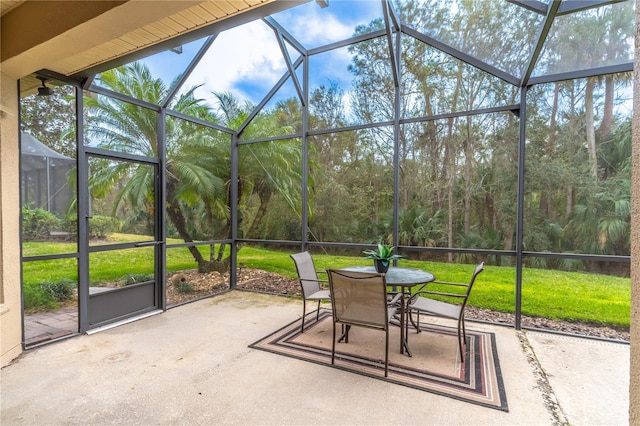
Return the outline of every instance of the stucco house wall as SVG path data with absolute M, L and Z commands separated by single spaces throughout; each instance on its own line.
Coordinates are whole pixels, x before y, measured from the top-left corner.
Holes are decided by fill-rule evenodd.
M 0 350 L 2 367 L 7 364 L 21 353 L 22 328 L 20 271 L 19 208 L 19 188 L 18 109 L 17 80 L 1 73 L 0 78 L 1 89 L 0 97 L 0 228 Z
M 632 299 L 631 304 L 630 363 L 630 390 L 629 425 L 640 425 L 640 375 L 637 371 L 640 367 L 640 263 L 637 258 L 640 254 L 640 119 L 637 114 L 640 110 L 640 26 L 636 24 L 635 37 L 634 92 L 633 100 L 634 110 L 632 144 L 632 203 L 631 226 L 631 295 Z M 640 23 L 640 13 L 638 1 L 636 1 L 636 23 Z

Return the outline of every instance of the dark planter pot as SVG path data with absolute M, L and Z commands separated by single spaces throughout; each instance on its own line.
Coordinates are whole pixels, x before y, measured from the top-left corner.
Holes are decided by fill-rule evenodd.
M 375 268 L 378 273 L 385 273 L 387 272 L 390 265 L 390 262 L 376 259 L 375 258 L 374 263 Z

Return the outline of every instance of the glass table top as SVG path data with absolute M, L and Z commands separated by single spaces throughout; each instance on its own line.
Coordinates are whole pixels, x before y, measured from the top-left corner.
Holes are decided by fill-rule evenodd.
M 435 279 L 434 275 L 426 271 L 413 268 L 399 267 L 390 267 L 385 275 L 386 283 L 389 285 L 414 285 L 421 284 L 433 281 Z M 357 272 L 376 272 L 375 267 L 373 266 L 352 266 L 340 269 Z

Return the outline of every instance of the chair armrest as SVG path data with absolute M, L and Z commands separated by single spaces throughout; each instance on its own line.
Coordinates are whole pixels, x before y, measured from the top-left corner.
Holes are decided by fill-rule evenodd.
M 328 286 L 329 282 L 328 277 L 328 274 L 326 271 L 316 271 L 316 274 L 324 274 L 328 278 L 325 279 L 318 279 L 317 281 L 321 287 L 322 285 L 323 287 Z
M 400 293 L 395 293 L 392 299 L 386 302 L 388 306 L 398 305 L 399 302 L 402 296 L 402 294 Z M 390 294 L 394 294 L 392 293 L 387 293 Z
M 468 287 L 469 284 L 463 283 L 452 282 L 440 281 L 432 281 L 422 285 L 416 292 L 421 292 L 426 287 L 432 285 L 446 285 L 458 287 Z
M 421 296 L 426 294 L 431 295 L 435 295 L 439 296 L 456 298 L 463 299 L 467 296 L 464 294 L 451 293 L 434 291 L 428 291 L 424 290 L 426 291 L 419 291 L 413 294 L 410 299 L 409 298 L 408 304 L 410 304 L 417 298 Z
M 447 285 L 463 287 L 468 287 L 469 285 L 470 284 L 466 283 L 448 282 L 444 281 L 433 281 L 429 283 L 426 284 L 432 284 Z
M 465 294 L 451 293 L 446 292 L 430 291 L 423 291 L 418 293 L 423 294 L 427 294 L 443 296 L 456 297 L 463 298 L 467 296 Z
M 329 282 L 328 280 L 314 279 L 298 279 L 301 285 L 304 285 L 303 282 L 313 282 L 317 283 L 320 288 L 323 289 L 328 289 L 329 287 Z
M 298 278 L 299 281 L 312 282 L 324 282 L 328 283 L 329 282 L 328 280 L 320 279 L 302 278 Z
M 324 279 L 319 279 L 315 281 L 317 281 L 319 286 L 324 289 L 330 288 L 329 287 L 329 281 Z

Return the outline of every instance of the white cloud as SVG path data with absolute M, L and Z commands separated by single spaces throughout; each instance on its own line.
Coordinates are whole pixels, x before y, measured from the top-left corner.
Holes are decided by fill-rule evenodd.
M 357 25 L 362 24 L 368 24 L 372 19 L 383 16 L 380 0 L 329 0 L 329 7 L 322 9 L 313 1 L 277 14 L 274 18 L 307 48 L 312 48 L 346 39 L 352 36 Z
M 220 34 L 187 81 L 184 87 L 203 84 L 196 94 L 212 105 L 216 105 L 211 92 L 229 91 L 242 102 L 247 99 L 256 104 L 262 99 L 288 69 L 272 29 L 259 19 L 239 27 L 228 30 Z M 356 24 L 368 24 L 370 20 L 381 15 L 381 7 L 378 0 L 355 1 L 347 0 L 330 0 L 328 9 L 320 9 L 314 1 L 277 14 L 274 18 L 306 47 L 314 47 L 349 38 L 353 34 Z M 351 54 L 344 48 L 314 57 L 311 62 L 317 64 L 312 71 L 312 87 L 317 84 L 327 84 L 328 79 L 339 81 L 342 88 L 348 91 L 352 75 L 345 69 L 351 61 Z M 294 49 L 289 52 L 292 62 L 298 57 Z
M 254 21 L 246 25 L 223 32 L 219 35 L 186 82 L 185 87 L 201 84 L 205 84 L 196 92 L 198 96 L 204 98 L 213 103 L 210 91 L 229 91 L 242 101 L 248 99 L 255 103 L 261 99 L 287 70 L 285 62 L 273 31 L 261 21 Z M 253 88 L 249 93 L 241 87 L 248 84 Z
M 326 13 L 321 9 L 313 8 L 311 14 L 306 16 L 302 19 L 291 19 L 283 25 L 294 35 L 299 38 L 299 41 L 306 47 L 315 47 L 330 43 L 339 40 L 349 38 L 353 33 L 354 28 L 350 25 L 345 24 L 339 21 L 334 15 Z

